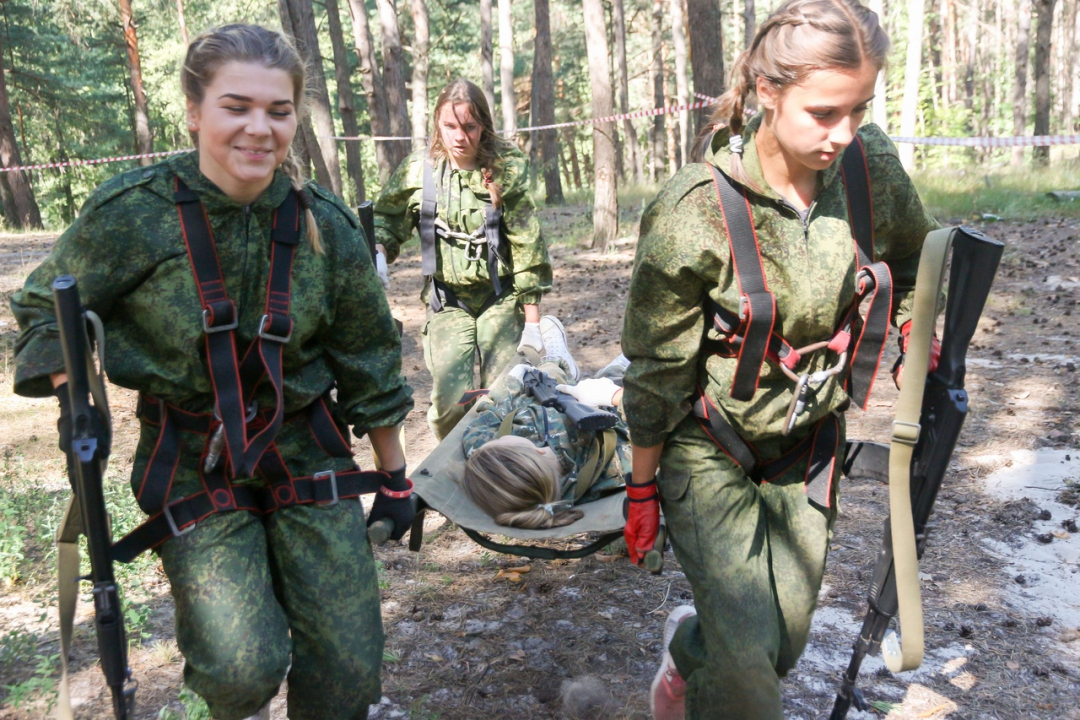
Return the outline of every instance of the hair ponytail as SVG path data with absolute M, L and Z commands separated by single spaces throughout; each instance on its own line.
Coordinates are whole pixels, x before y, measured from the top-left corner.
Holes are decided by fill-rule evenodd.
M 314 214 L 310 208 L 310 199 L 304 187 L 304 179 L 291 148 L 279 168 L 290 178 L 292 187 L 297 194 L 298 202 L 303 210 L 306 224 L 306 237 L 315 253 L 321 256 L 325 253 Z

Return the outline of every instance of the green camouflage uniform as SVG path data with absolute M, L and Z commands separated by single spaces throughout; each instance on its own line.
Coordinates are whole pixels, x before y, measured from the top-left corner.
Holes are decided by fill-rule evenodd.
M 555 409 L 542 406 L 531 397 L 516 378 L 506 376 L 504 388 L 493 392 L 480 401 L 479 412 L 466 429 L 462 442 L 465 458 L 469 457 L 481 446 L 496 437 L 504 418 L 511 413 L 515 413 L 511 434 L 526 438 L 539 447 L 551 447 L 559 459 L 562 471 L 562 499 L 574 499 L 578 474 L 593 451 L 596 433 L 579 430 L 567 416 Z M 625 486 L 623 475 L 631 470 L 631 451 L 625 423 L 621 421 L 615 426 L 616 446 L 614 455 L 579 502 L 595 500 Z M 574 384 L 563 365 L 548 361 L 538 367 L 561 384 Z
M 729 397 L 737 360 L 703 353 L 701 341 L 715 331 L 704 310 L 710 298 L 737 314 L 739 294 L 715 186 L 706 164 L 690 164 L 668 182 L 643 217 L 622 336 L 623 352 L 632 362 L 626 374 L 623 404 L 634 444 L 644 448 L 664 443 L 658 482 L 662 506 L 677 556 L 694 588 L 697 617 L 682 623 L 669 648 L 686 685 L 688 718 L 782 718 L 779 681 L 794 664 L 804 648 L 824 569 L 836 504 L 826 508 L 810 503 L 804 493 L 806 459 L 769 483 L 755 484 L 705 433 L 689 410 L 700 387 L 744 439 L 753 444 L 763 462 L 782 456 L 828 414 L 847 406 L 843 376 L 831 378 L 810 400 L 789 438 L 781 434 L 794 383 L 769 361 L 762 366 L 758 390 L 750 402 Z M 763 176 L 753 137 L 761 121 L 758 114 L 745 129 L 743 163 L 748 177 L 765 193 L 750 193 L 753 219 L 770 288 L 776 295 L 776 331 L 797 348 L 832 336 L 855 295 L 856 258 L 838 160 L 818 175 L 818 192 L 805 221 L 769 187 Z M 899 162 L 894 146 L 878 127 L 869 124 L 858 132 L 866 151 L 871 181 L 876 256 L 889 264 L 894 284 L 893 321 L 900 325 L 909 318 L 920 249 L 926 233 L 936 227 Z M 726 132 L 715 136 L 707 160 L 727 173 L 731 159 Z M 820 352 L 803 361 L 797 372 L 815 372 L 836 363 L 836 354 Z
M 166 542 L 158 549 L 176 601 L 176 638 L 186 661 L 185 682 L 206 699 L 215 719 L 233 720 L 253 714 L 276 693 L 288 667 L 290 718 L 366 718 L 368 704 L 379 701 L 383 641 L 377 581 L 360 503 L 345 501 L 333 506 L 295 505 L 261 518 L 244 511 L 218 513 L 197 524 L 192 532 Z M 209 413 L 214 404 L 211 382 L 205 363 L 201 308 L 174 200 L 174 179 L 179 176 L 201 199 L 211 225 L 227 290 L 238 307 L 237 346 L 243 350 L 256 335 L 264 311 L 272 213 L 289 192 L 290 180 L 279 170 L 268 189 L 249 207 L 234 203 L 200 172 L 193 152 L 117 176 L 95 190 L 75 222 L 11 301 L 22 331 L 16 346 L 16 393 L 39 397 L 51 394 L 50 374 L 63 370 L 50 289 L 53 278 L 64 273 L 76 275 L 84 304 L 103 318 L 106 337 L 106 369 L 111 382 L 156 396 L 189 412 Z M 328 191 L 310 183 L 306 188 L 326 252 L 318 256 L 303 238 L 295 251 L 292 278 L 293 336 L 283 349 L 285 414 L 295 413 L 337 388 L 334 416 L 357 431 L 398 425 L 412 407 L 411 392 L 400 373 L 400 343 L 356 217 Z M 315 443 L 305 422 L 285 422 L 276 443 L 293 476 L 351 469 L 351 458 L 331 458 Z M 169 498 L 174 500 L 202 490 L 197 465 L 206 437 L 186 432 L 180 434 L 180 457 Z M 158 426 L 143 422 L 132 475 L 133 488 L 139 484 L 158 439 Z M 259 407 L 274 405 L 263 384 Z
M 494 176 L 503 191 L 503 245 L 509 249 L 509 265 L 501 265 L 504 292 L 502 297 L 476 318 L 459 308 L 447 306 L 437 314 L 430 310 L 422 332 L 425 360 L 433 381 L 428 423 L 438 439 L 444 438 L 466 412 L 467 407 L 457 403 L 465 392 L 474 388 L 474 366 L 479 352 L 480 387 L 488 387 L 514 356 L 524 325 L 523 304 L 539 304 L 542 295 L 551 289 L 552 276 L 548 252 L 528 189 L 529 161 L 519 150 L 511 148 L 500 158 L 501 168 Z M 417 150 L 399 165 L 375 205 L 376 240 L 385 247 L 388 262 L 393 262 L 419 222 L 426 150 Z M 436 241 L 436 279 L 446 285 L 475 314 L 494 295 L 485 253 L 481 260 L 468 260 L 465 245 L 449 239 Z M 480 170 L 464 171 L 447 168 L 438 200 L 437 216 L 456 232 L 473 233 L 484 226 L 484 208 L 491 201 Z M 439 161 L 433 169 L 436 182 L 442 175 L 445 161 Z M 422 290 L 421 299 L 427 305 L 432 288 L 428 282 Z

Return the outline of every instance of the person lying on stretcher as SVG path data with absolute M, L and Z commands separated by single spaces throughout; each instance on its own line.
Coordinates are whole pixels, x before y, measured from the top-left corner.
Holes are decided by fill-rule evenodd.
M 591 501 L 620 490 L 626 485 L 623 476 L 631 470 L 630 441 L 622 416 L 611 429 L 595 431 L 582 430 L 562 411 L 541 405 L 527 390 L 525 376 L 534 368 L 524 363 L 509 370 L 503 387 L 482 399 L 478 414 L 467 427 L 462 441 L 466 463 L 461 485 L 467 496 L 500 525 L 533 529 L 567 526 L 584 515 L 572 505 Z M 536 369 L 556 380 L 557 390 L 574 397 L 582 404 L 598 408 L 618 408 L 623 390 L 612 380 L 621 378 L 629 362 L 621 354 L 592 379 L 577 381 L 578 369 L 566 345 L 565 330 L 556 318 L 546 315 L 541 321 L 545 354 Z

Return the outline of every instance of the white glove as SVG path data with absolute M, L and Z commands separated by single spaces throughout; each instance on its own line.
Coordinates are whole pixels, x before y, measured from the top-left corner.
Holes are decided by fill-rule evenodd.
M 621 388 L 608 378 L 599 379 L 586 379 L 581 381 L 576 385 L 556 385 L 556 390 L 572 396 L 582 403 L 592 407 L 607 407 L 614 406 L 613 397 Z
M 507 374 L 508 377 L 516 379 L 519 383 L 523 383 L 523 378 L 526 371 L 531 370 L 533 366 L 523 363 L 512 368 Z
M 379 278 L 385 290 L 389 288 L 390 280 L 388 273 L 388 267 L 385 254 L 377 251 L 375 257 L 376 270 Z
M 534 323 L 526 322 L 522 334 L 517 351 L 523 351 L 526 347 L 530 347 L 540 354 L 544 351 L 544 346 L 540 330 L 539 322 Z

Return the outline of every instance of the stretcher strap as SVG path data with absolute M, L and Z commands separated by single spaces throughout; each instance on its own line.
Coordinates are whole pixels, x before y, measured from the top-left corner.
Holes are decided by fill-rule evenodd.
M 77 497 L 73 494 L 68 503 L 56 536 L 58 571 L 58 607 L 60 631 L 60 644 L 61 674 L 57 707 L 57 720 L 75 720 L 71 704 L 68 674 L 68 661 L 73 633 L 73 627 L 77 604 L 80 562 L 79 537 L 82 532 L 81 506 Z
M 614 455 L 617 443 L 617 436 L 614 429 L 609 428 L 595 435 L 586 460 L 579 471 L 574 490 L 574 501 L 578 502 L 591 488 L 603 473 Z

